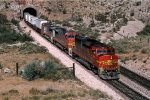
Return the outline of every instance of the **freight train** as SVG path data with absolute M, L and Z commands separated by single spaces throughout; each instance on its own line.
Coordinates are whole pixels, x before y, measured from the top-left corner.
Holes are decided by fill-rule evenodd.
M 47 37 L 51 42 L 52 43 L 56 45 L 63 50 L 68 52 L 68 55 L 72 57 L 77 60 L 83 64 L 87 66 L 87 68 L 93 71 L 98 74 L 99 77 L 103 79 L 119 79 L 120 70 L 118 63 L 118 57 L 119 56 L 115 55 L 115 49 L 112 47 L 98 41 L 90 38 L 88 37 L 80 36 L 77 32 L 69 31 L 68 31 L 64 28 L 50 24 L 47 20 L 41 19 L 32 15 L 31 15 L 28 13 L 24 13 L 24 21 L 31 27 L 38 32 L 43 36 Z

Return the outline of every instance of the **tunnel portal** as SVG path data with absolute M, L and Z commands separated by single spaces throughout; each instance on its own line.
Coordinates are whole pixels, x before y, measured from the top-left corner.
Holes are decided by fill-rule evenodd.
M 30 7 L 23 10 L 23 17 L 25 12 L 26 14 L 26 12 L 34 16 L 37 16 L 37 12 L 36 9 Z
M 32 5 L 30 5 L 23 7 L 21 10 L 21 18 L 24 18 L 24 13 L 28 13 L 34 16 L 37 16 L 37 18 L 39 13 L 37 8 L 38 7 L 36 7 Z

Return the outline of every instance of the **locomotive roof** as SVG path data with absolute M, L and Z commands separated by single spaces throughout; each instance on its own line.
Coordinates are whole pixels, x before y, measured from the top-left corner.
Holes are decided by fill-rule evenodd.
M 82 36 L 78 36 L 76 37 L 77 41 L 82 41 L 84 45 L 89 46 L 87 47 L 91 46 L 100 47 L 104 47 L 108 48 L 111 47 L 107 45 L 98 41 L 94 39 L 89 38 L 89 37 Z
M 68 31 L 66 29 L 58 26 L 50 26 L 51 29 L 57 31 L 55 32 L 62 34 L 64 34 Z

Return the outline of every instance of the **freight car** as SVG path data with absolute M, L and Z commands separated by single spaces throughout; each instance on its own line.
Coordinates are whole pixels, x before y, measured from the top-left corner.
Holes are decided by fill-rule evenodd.
M 49 23 L 46 20 L 40 19 L 31 15 L 25 12 L 24 17 L 25 22 L 42 35 L 43 35 L 49 39 L 50 39 L 51 42 L 59 47 L 65 51 L 67 51 L 70 56 L 87 65 L 88 69 L 90 69 L 94 71 L 96 73 L 103 79 L 119 79 L 119 72 L 120 74 L 118 62 L 118 57 L 119 56 L 115 55 L 115 50 L 114 48 L 95 40 L 88 37 L 78 36 L 80 35 L 76 32 L 69 32 L 64 28 L 58 26 L 54 26 Z

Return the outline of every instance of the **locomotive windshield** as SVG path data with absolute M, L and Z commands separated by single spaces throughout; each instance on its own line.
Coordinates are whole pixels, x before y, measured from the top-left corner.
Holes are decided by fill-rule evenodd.
M 114 54 L 115 53 L 114 49 L 110 50 L 111 49 L 107 50 L 107 54 Z
M 70 35 L 69 34 L 68 38 L 74 38 L 76 36 Z
M 97 55 L 99 56 L 105 54 L 106 54 L 106 50 L 97 50 Z
M 106 54 L 114 54 L 115 53 L 114 49 L 110 49 L 106 50 L 97 50 L 97 54 L 98 56 Z

